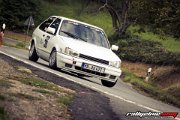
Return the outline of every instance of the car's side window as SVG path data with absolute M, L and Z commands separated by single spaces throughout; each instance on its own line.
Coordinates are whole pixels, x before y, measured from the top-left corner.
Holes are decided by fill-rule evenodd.
M 55 33 L 53 34 L 56 34 L 60 24 L 61 20 L 61 19 L 58 18 L 49 26 L 55 29 Z
M 47 31 L 46 30 L 53 21 L 54 21 L 55 17 L 51 17 L 49 18 L 40 25 L 39 29 L 43 31 Z

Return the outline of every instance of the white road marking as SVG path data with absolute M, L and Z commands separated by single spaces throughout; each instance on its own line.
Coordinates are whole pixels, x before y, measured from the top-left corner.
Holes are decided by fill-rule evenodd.
M 46 69 L 42 67 L 38 67 L 35 65 L 27 61 L 25 61 L 21 59 L 14 56 L 8 54 L 4 52 L 0 51 L 0 53 L 1 53 L 12 58 L 22 62 L 24 63 L 32 66 L 42 70 L 45 71 L 49 72 L 50 73 L 54 74 L 60 77 L 62 77 L 70 81 L 72 81 L 79 84 L 92 89 L 108 95 L 119 99 L 126 102 L 133 104 L 139 107 L 141 107 L 147 109 L 151 111 L 158 112 L 163 112 L 158 110 L 157 110 L 150 107 L 145 106 L 140 104 L 127 99 L 121 97 L 110 93 L 108 92 L 103 91 L 100 89 L 90 85 L 84 84 L 80 82 L 74 80 L 68 77 L 63 76 L 53 72 L 50 70 Z M 175 118 L 176 120 L 180 120 L 180 118 Z

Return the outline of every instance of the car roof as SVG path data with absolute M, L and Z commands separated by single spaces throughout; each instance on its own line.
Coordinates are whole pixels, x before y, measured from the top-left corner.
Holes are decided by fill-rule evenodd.
M 103 29 L 93 25 L 83 22 L 73 19 L 68 18 L 61 16 L 50 16 L 52 17 L 61 18 L 59 19 L 65 20 L 69 20 L 70 21 L 79 23 L 84 24 L 88 26 L 90 26 L 101 30 L 104 31 Z

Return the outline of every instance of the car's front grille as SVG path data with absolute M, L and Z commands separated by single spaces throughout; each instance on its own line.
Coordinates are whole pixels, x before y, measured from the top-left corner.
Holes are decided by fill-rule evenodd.
M 93 71 L 86 69 L 80 68 L 82 67 L 75 66 L 76 71 L 77 70 L 80 70 L 87 73 L 95 74 L 96 75 L 105 77 L 107 74 Z
M 104 60 L 96 58 L 82 54 L 81 53 L 79 57 L 82 58 L 92 61 L 93 61 L 104 64 L 109 65 L 109 61 Z

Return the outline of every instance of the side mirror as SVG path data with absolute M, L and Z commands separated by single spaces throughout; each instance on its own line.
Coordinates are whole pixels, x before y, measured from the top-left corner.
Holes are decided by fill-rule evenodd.
M 55 33 L 55 28 L 49 27 L 46 29 L 46 33 L 47 32 L 54 35 Z
M 112 45 L 111 50 L 116 51 L 118 51 L 119 47 L 115 45 Z

